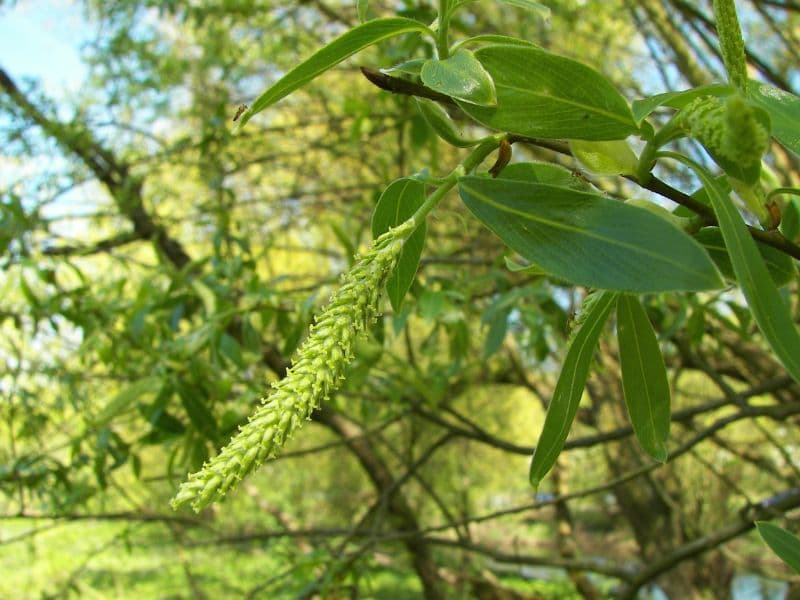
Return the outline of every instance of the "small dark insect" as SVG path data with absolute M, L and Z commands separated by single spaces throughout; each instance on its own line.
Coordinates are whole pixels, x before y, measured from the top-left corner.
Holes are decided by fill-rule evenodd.
M 237 109 L 232 121 L 236 122 L 244 112 L 248 109 L 248 105 L 245 104 L 241 104 Z

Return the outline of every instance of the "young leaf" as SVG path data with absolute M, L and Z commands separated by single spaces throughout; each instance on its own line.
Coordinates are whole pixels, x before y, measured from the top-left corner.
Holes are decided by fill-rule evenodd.
M 491 179 L 472 176 L 459 179 L 461 199 L 473 213 L 512 249 L 550 274 L 575 284 L 604 289 L 639 292 L 694 291 L 722 287 L 723 283 L 713 263 L 699 244 L 684 232 L 665 220 L 647 211 L 599 195 L 556 186 L 503 179 Z
M 800 539 L 787 531 L 779 527 L 767 522 L 756 522 L 756 526 L 760 535 L 764 541 L 773 551 L 780 558 L 796 572 L 800 574 Z
M 560 375 L 545 417 L 543 428 L 534 452 L 530 469 L 530 483 L 536 489 L 542 479 L 554 464 L 564 444 L 581 399 L 591 363 L 601 332 L 617 296 L 611 292 L 599 292 L 584 301 L 579 327 L 573 337 L 565 358 Z
M 442 106 L 430 100 L 420 98 L 416 98 L 415 100 L 419 110 L 425 120 L 438 136 L 450 144 L 457 147 L 469 147 L 480 143 L 481 139 L 473 140 L 465 139 L 463 132 L 459 130 L 456 124 Z
M 368 0 L 357 0 L 357 12 L 359 21 L 363 23 L 363 22 L 367 21 L 368 5 Z
M 497 96 L 497 106 L 489 108 L 459 101 L 462 109 L 475 120 L 494 129 L 531 137 L 600 140 L 624 139 L 638 129 L 626 101 L 607 79 L 596 71 L 576 61 L 535 48 L 522 46 L 494 45 L 478 49 L 474 54 L 494 80 Z
M 486 106 L 494 106 L 497 102 L 494 85 L 491 77 L 470 51 L 461 49 L 445 60 L 437 60 L 433 59 L 426 61 L 422 68 L 420 75 L 422 82 L 431 89 L 468 103 Z
M 747 89 L 748 99 L 768 112 L 772 122 L 772 135 L 783 145 L 797 155 L 800 155 L 800 97 L 774 87 L 750 79 Z
M 588 171 L 600 175 L 627 175 L 636 173 L 638 163 L 638 159 L 625 140 L 599 141 L 572 140 L 569 145 L 573 154 Z
M 391 183 L 382 194 L 379 199 L 372 217 L 372 236 L 376 238 L 390 229 L 404 222 L 422 205 L 425 199 L 425 187 L 422 182 L 409 178 L 401 178 Z M 390 301 L 395 312 L 399 312 L 405 295 L 412 284 L 417 271 L 426 236 L 426 225 L 424 221 L 405 242 L 394 272 L 387 281 L 386 288 Z
M 724 97 L 733 94 L 735 90 L 732 86 L 724 84 L 711 84 L 677 92 L 667 92 L 632 102 L 632 111 L 635 121 L 639 124 L 656 109 L 662 106 L 678 109 L 682 108 L 692 101 L 699 97 L 710 96 Z
M 800 337 L 791 315 L 768 271 L 755 243 L 749 233 L 741 216 L 729 197 L 719 185 L 703 168 L 684 156 L 671 153 L 669 155 L 694 169 L 707 191 L 728 251 L 734 272 L 751 311 L 768 344 L 792 377 L 800 383 Z
M 404 33 L 415 32 L 425 33 L 435 37 L 427 27 L 415 20 L 399 17 L 371 20 L 353 28 L 331 42 L 285 75 L 266 91 L 246 110 L 239 117 L 236 128 L 241 128 L 256 114 L 262 111 L 362 49 L 381 41 Z
M 665 366 L 655 333 L 645 311 L 637 297 L 623 294 L 617 302 L 617 329 L 624 395 L 631 423 L 639 443 L 646 452 L 659 462 L 665 462 L 667 457 L 666 443 L 670 425 L 670 390 Z
M 500 0 L 508 5 L 524 9 L 534 13 L 545 22 L 549 22 L 551 15 L 551 9 L 541 3 L 530 0 Z

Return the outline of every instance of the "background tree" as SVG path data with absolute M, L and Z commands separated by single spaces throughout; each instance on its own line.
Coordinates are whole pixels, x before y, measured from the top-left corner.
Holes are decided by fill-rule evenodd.
M 750 532 L 755 519 L 779 518 L 799 505 L 797 443 L 798 387 L 767 347 L 740 295 L 724 290 L 689 295 L 651 294 L 643 297 L 668 367 L 673 405 L 668 464 L 656 464 L 638 448 L 622 402 L 619 347 L 606 334 L 570 439 L 552 474 L 535 495 L 524 478 L 585 291 L 505 262 L 517 259 L 451 195 L 429 220 L 426 245 L 415 282 L 398 311 L 385 302 L 383 316 L 358 348 L 342 389 L 312 416 L 313 423 L 224 503 L 194 515 L 167 508 L 180 482 L 226 443 L 266 391 L 265 381 L 280 379 L 319 308 L 372 237 L 370 219 L 378 197 L 393 179 L 422 171 L 443 175 L 465 154 L 439 140 L 407 94 L 388 94 L 363 77 L 357 66 L 389 67 L 412 57 L 432 57 L 434 48 L 417 35 L 385 41 L 311 83 L 231 135 L 236 110 L 325 43 L 360 22 L 355 2 L 257 2 L 145 3 L 89 2 L 82 8 L 99 33 L 85 53 L 91 76 L 76 98 L 56 103 L 33 84 L 0 71 L 4 161 L 19 168 L 2 189 L 2 405 L 5 443 L 0 448 L 6 557 L 26 542 L 36 565 L 58 555 L 52 578 L 20 572 L 48 595 L 118 590 L 140 597 L 149 578 L 161 594 L 270 597 L 346 594 L 505 597 L 632 597 L 655 583 L 671 597 L 729 597 L 736 575 L 759 573 L 762 584 L 790 578 Z M 710 4 L 650 0 L 643 2 L 553 2 L 547 22 L 511 3 L 471 3 L 452 18 L 452 39 L 483 33 L 518 36 L 596 67 L 629 99 L 725 80 Z M 740 2 L 750 75 L 792 93 L 799 50 L 794 31 L 800 8 L 789 2 Z M 513 161 L 543 160 L 575 171 L 576 185 L 593 184 L 615 198 L 657 197 L 690 206 L 706 225 L 712 213 L 683 193 L 698 186 L 688 169 L 660 167 L 648 190 L 630 180 L 593 176 L 574 160 L 566 143 L 514 143 Z M 796 315 L 797 291 L 797 205 L 789 199 L 779 240 L 773 235 L 773 266 Z M 85 552 L 69 557 L 46 549 L 87 523 L 110 523 Z M 773 143 L 766 162 L 781 186 L 797 185 L 797 156 Z M 400 14 L 428 24 L 436 17 L 435 5 L 368 3 L 368 17 Z M 178 555 L 183 578 L 136 577 L 130 566 L 140 559 L 168 574 Z M 713 164 L 697 145 L 681 142 L 678 148 L 706 165 Z M 454 112 L 467 137 L 486 133 Z M 128 546 L 126 565 L 108 564 L 108 557 Z

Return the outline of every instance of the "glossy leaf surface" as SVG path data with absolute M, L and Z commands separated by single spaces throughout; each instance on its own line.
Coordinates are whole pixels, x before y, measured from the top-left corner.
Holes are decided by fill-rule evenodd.
M 427 60 L 421 70 L 420 76 L 423 84 L 433 90 L 468 103 L 486 106 L 494 106 L 497 102 L 495 88 L 491 77 L 470 51 L 461 49 L 445 60 Z
M 749 80 L 747 88 L 748 99 L 768 112 L 772 122 L 772 135 L 784 146 L 800 156 L 800 97 L 785 91 L 760 82 Z
M 506 45 L 481 47 L 475 55 L 493 78 L 497 94 L 497 106 L 489 108 L 463 102 L 459 103 L 464 111 L 479 122 L 494 129 L 531 137 L 600 140 L 623 139 L 636 131 L 637 127 L 626 101 L 605 77 L 589 67 L 567 58 L 536 48 Z

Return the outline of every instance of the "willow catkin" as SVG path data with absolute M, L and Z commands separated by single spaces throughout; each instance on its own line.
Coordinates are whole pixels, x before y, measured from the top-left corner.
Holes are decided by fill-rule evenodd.
M 343 276 L 342 284 L 316 319 L 308 337 L 299 348 L 285 377 L 272 385 L 272 393 L 264 399 L 249 420 L 220 452 L 183 483 L 171 503 L 174 509 L 188 503 L 196 511 L 221 498 L 266 459 L 275 456 L 283 445 L 322 402 L 337 389 L 353 356 L 355 341 L 377 317 L 379 300 L 385 283 L 397 262 L 405 240 L 413 232 L 414 224 L 407 222 L 378 237 L 369 252 L 358 259 L 350 271 Z

